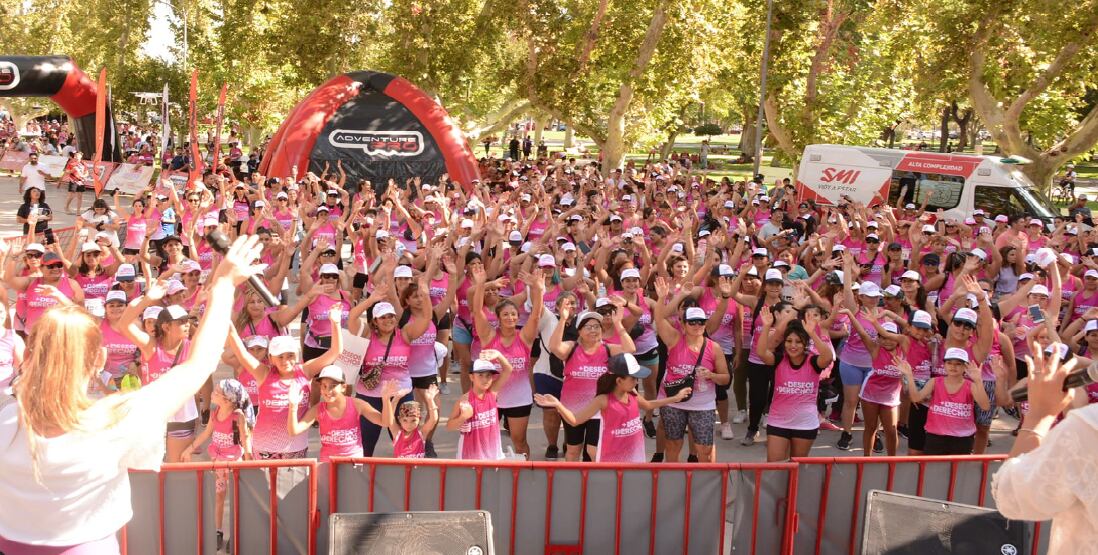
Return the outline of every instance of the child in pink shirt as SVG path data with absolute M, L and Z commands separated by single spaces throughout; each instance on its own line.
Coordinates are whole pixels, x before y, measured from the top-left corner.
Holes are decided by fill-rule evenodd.
M 500 437 L 497 398 L 499 392 L 512 373 L 512 366 L 506 357 L 498 351 L 487 349 L 480 351 L 480 358 L 474 362 L 470 376 L 472 388 L 456 403 L 447 424 L 447 429 L 460 432 L 456 458 L 464 460 L 499 460 L 503 458 Z
M 347 396 L 344 374 L 340 366 L 328 365 L 323 368 L 316 377 L 320 391 L 320 402 L 314 405 L 299 419 L 297 408 L 303 397 L 302 389 L 291 385 L 287 423 L 288 432 L 293 436 L 306 432 L 314 422 L 319 422 L 320 442 L 320 462 L 328 461 L 332 457 L 364 457 L 359 421 L 359 415 L 379 426 L 383 426 L 382 413 L 375 409 L 364 400 Z M 400 392 L 396 381 L 386 381 L 383 386 L 383 401 L 391 395 L 404 396 L 408 391 Z M 383 403 L 383 412 L 392 413 L 391 407 L 386 408 Z
M 400 405 L 395 420 L 392 416 L 392 410 L 383 411 L 383 425 L 388 428 L 393 440 L 393 458 L 424 458 L 426 454 L 426 443 L 425 438 L 429 437 L 438 422 L 438 406 L 436 401 L 439 390 L 437 384 L 431 384 L 424 392 L 425 401 L 428 415 L 426 420 L 422 419 L 420 402 L 414 401 L 407 401 Z M 395 396 L 384 400 L 390 406 L 402 396 Z
M 914 383 L 911 366 L 903 359 L 897 360 L 897 366 L 904 377 L 911 400 L 915 403 L 928 399 L 928 414 L 926 426 L 926 443 L 924 451 L 925 455 L 971 455 L 976 429 L 973 407 L 974 403 L 985 411 L 989 410 L 990 402 L 983 386 L 980 368 L 970 360 L 966 350 L 958 348 L 948 348 L 944 356 L 946 375 L 933 378 L 920 390 Z

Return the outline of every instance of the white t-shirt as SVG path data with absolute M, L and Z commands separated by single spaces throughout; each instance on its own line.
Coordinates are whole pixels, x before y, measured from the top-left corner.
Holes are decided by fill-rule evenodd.
M 34 165 L 28 162 L 28 163 L 24 165 L 21 171 L 21 176 L 27 179 L 24 188 L 28 188 L 36 186 L 43 190 L 45 189 L 45 177 L 39 173 L 40 170 L 45 171 L 45 167 L 40 164 Z
M 166 421 L 149 416 L 162 413 L 163 408 L 151 406 L 145 395 L 133 394 L 129 411 L 116 425 L 106 430 L 87 433 L 71 432 L 57 437 L 37 439 L 41 485 L 35 480 L 25 429 L 18 425 L 18 403 L 12 403 L 0 408 L 0 468 L 0 533 L 7 540 L 34 545 L 68 546 L 98 540 L 118 530 L 133 518 L 128 469 L 159 470 L 163 456 Z

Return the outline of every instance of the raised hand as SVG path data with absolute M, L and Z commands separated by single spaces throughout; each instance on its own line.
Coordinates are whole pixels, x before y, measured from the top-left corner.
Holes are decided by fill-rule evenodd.
M 769 306 L 763 306 L 760 310 L 759 317 L 765 326 L 773 326 L 775 319 L 773 314 Z

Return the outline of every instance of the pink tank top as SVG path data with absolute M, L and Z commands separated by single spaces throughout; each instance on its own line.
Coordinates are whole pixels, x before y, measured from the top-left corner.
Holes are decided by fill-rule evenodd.
M 107 320 L 103 320 L 100 325 L 102 336 L 102 347 L 106 349 L 107 353 L 105 368 L 114 377 L 118 377 L 126 371 L 132 363 L 138 361 L 137 346 L 121 333 L 114 330 Z
M 612 393 L 607 396 L 607 405 L 601 412 L 602 421 L 600 429 L 600 437 L 596 457 L 596 462 L 642 463 L 646 462 L 643 426 L 639 416 L 639 405 L 634 394 L 628 394 L 624 403 L 618 400 L 617 396 Z
M 409 345 L 404 339 L 398 328 L 392 335 L 392 344 L 386 357 L 386 349 L 389 340 L 382 340 L 371 332 L 370 342 L 363 359 L 362 368 L 367 369 L 377 365 L 381 365 L 381 378 L 375 388 L 368 390 L 362 385 L 361 381 L 356 382 L 355 387 L 356 393 L 370 397 L 380 398 L 384 381 L 393 380 L 397 381 L 400 389 L 411 389 L 411 377 L 408 370 L 411 351 Z
M 319 405 L 317 417 L 319 423 L 320 439 L 320 462 L 328 461 L 332 457 L 363 457 L 363 448 L 359 423 L 359 415 L 351 398 L 345 398 L 345 405 L 342 414 L 339 418 L 333 418 L 324 404 Z
M 862 385 L 860 396 L 862 400 L 891 407 L 898 406 L 900 402 L 900 395 L 902 386 L 901 375 L 895 363 L 898 358 L 903 358 L 904 354 L 898 348 L 894 351 L 889 351 L 883 348 L 879 349 L 877 355 L 873 360 L 871 371 Z
M 725 354 L 733 354 L 735 346 L 735 331 L 733 327 L 734 317 L 739 306 L 733 299 L 729 299 L 724 315 L 717 330 L 708 337 L 717 343 Z M 706 287 L 698 301 L 698 306 L 704 310 L 707 318 L 711 318 L 716 311 L 719 300 L 713 293 L 712 288 Z
M 34 278 L 30 283 L 25 291 L 26 295 L 26 314 L 25 318 L 26 326 L 26 330 L 29 332 L 36 322 L 43 315 L 45 311 L 57 305 L 58 301 L 49 296 L 40 295 L 36 292 L 36 288 L 42 284 L 42 278 Z M 61 277 L 56 284 L 57 289 L 71 299 L 73 295 L 73 291 L 70 280 L 65 277 Z
M 327 295 L 319 295 L 309 306 L 309 313 L 308 332 L 304 343 L 309 347 L 320 348 L 317 338 L 329 337 L 332 335 L 331 323 L 328 316 L 331 307 L 337 304 L 342 304 L 342 326 L 345 326 L 348 320 L 350 308 L 350 302 L 344 297 L 344 293 L 340 291 L 340 300 L 333 299 Z
M 930 380 L 932 366 L 930 345 L 925 342 L 913 339 L 910 344 L 906 357 L 913 370 L 913 376 L 917 382 L 922 381 L 924 382 Z
M 278 371 L 271 367 L 265 379 L 259 386 L 258 404 L 259 410 L 253 436 L 253 451 L 259 453 L 292 453 L 306 450 L 308 446 L 308 433 L 290 436 L 287 426 L 289 406 L 289 393 L 290 385 L 295 382 L 299 385 L 303 394 L 303 401 L 298 408 L 298 417 L 301 418 L 307 410 L 307 400 L 309 396 L 310 382 L 300 365 L 294 365 L 289 378 L 282 379 Z
M 288 334 L 282 332 L 272 321 L 270 315 L 279 310 L 279 308 L 271 307 L 265 309 L 264 315 L 261 319 L 247 323 L 242 330 L 240 334 L 244 340 L 256 336 L 261 336 L 265 337 L 269 340 L 277 336 Z
M 608 371 L 609 350 L 604 344 L 597 345 L 592 353 L 587 353 L 577 341 L 571 356 L 565 363 L 563 373 L 563 383 L 560 395 L 560 400 L 563 405 L 574 413 L 582 409 L 594 399 L 598 378 Z M 593 418 L 602 418 L 599 414 Z
M 1073 313 L 1068 317 L 1070 321 L 1080 318 L 1091 308 L 1098 307 L 1098 290 L 1088 294 L 1085 290 L 1079 292 L 1074 299 L 1074 308 Z
M 142 374 L 144 377 L 142 385 L 146 385 L 158 379 L 172 369 L 181 362 L 186 360 L 189 355 L 190 341 L 185 339 L 174 354 L 168 353 L 158 343 L 155 347 L 153 354 L 149 359 L 144 361 Z M 168 420 L 172 422 L 187 422 L 198 417 L 198 412 L 196 402 L 191 398 L 184 402 L 183 406 Z
M 429 296 L 431 300 L 432 306 L 437 306 L 444 298 L 449 286 L 449 276 L 444 273 L 441 278 L 431 280 L 429 286 Z
M 133 215 L 127 220 L 126 233 L 126 237 L 122 247 L 128 249 L 140 249 L 144 241 L 147 234 L 148 223 L 143 215 Z
M 498 393 L 498 404 L 500 408 L 510 408 L 528 406 L 533 402 L 531 384 L 529 372 L 531 347 L 524 344 L 517 329 L 509 345 L 505 346 L 500 333 L 496 333 L 486 348 L 499 351 L 512 365 L 513 370 L 508 379 Z
M 457 458 L 463 460 L 499 460 L 503 458 L 500 439 L 498 410 L 496 399 L 496 394 L 489 391 L 485 392 L 483 397 L 479 398 L 471 390 L 468 395 L 468 401 L 473 409 L 473 416 L 459 427 L 460 435 L 458 442 Z
M 926 432 L 942 436 L 965 437 L 975 434 L 976 428 L 974 419 L 973 396 L 970 387 L 971 383 L 966 379 L 956 393 L 948 393 L 944 377 L 936 377 L 934 387 L 929 404 L 929 409 L 926 425 Z
M 434 345 L 437 338 L 437 327 L 432 320 L 427 329 L 422 335 L 411 342 L 410 347 L 410 353 L 408 365 L 409 375 L 414 378 L 434 376 L 437 371 L 437 362 L 435 356 Z
M 663 384 L 686 377 L 694 370 L 695 366 L 715 371 L 715 357 L 720 348 L 712 341 L 707 339 L 703 345 L 703 353 L 699 362 L 698 351 L 691 350 L 684 335 L 677 344 L 668 350 L 666 369 L 664 380 L 658 391 L 657 398 L 661 399 L 667 396 L 664 389 Z M 696 375 L 690 400 L 669 405 L 684 410 L 716 410 L 716 384 L 709 380 Z
M 416 429 L 410 433 L 399 431 L 393 441 L 393 453 L 395 458 L 425 458 L 425 444 L 423 436 L 419 429 Z
M 782 428 L 800 430 L 811 430 L 819 428 L 819 419 L 816 408 L 816 403 L 821 373 L 816 372 L 812 364 L 810 355 L 806 357 L 799 367 L 794 368 L 788 357 L 782 356 L 775 369 L 774 390 L 768 421 L 770 425 Z

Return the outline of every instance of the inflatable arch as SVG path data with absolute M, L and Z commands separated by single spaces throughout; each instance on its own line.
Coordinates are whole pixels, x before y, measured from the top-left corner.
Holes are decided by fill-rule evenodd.
M 299 171 L 292 177 L 300 179 L 308 170 L 320 174 L 326 162 L 330 164 L 330 171 L 336 171 L 336 160 L 340 161 L 348 177 L 347 186 L 356 189 L 361 180 L 368 180 L 377 188 L 384 187 L 390 177 L 402 184 L 408 177 L 419 176 L 427 183 L 435 183 L 441 174 L 447 173 L 451 179 L 467 186 L 479 176 L 477 162 L 460 129 L 441 106 L 407 80 L 390 74 L 368 71 L 359 71 L 336 76 L 320 86 L 293 108 L 270 141 L 260 167 L 261 174 L 273 177 L 289 176 L 295 164 Z
M 70 120 L 70 128 L 78 142 L 78 148 L 85 154 L 85 158 L 90 160 L 95 151 L 95 118 L 97 94 L 96 82 L 78 68 L 71 58 L 64 56 L 0 56 L 0 97 L 48 97 L 66 112 Z M 102 160 L 107 161 L 121 161 L 121 156 L 113 134 L 115 128 L 109 102 L 106 109 L 106 124 L 104 128 L 104 149 Z

